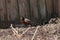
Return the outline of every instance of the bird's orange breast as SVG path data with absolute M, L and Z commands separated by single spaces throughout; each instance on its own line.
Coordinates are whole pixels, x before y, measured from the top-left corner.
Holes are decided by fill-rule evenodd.
M 22 24 L 27 25 L 29 24 L 29 22 L 25 22 L 23 19 Z

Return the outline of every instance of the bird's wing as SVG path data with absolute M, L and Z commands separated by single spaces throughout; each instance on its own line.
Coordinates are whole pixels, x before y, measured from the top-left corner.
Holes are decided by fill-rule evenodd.
M 24 21 L 26 22 L 29 22 L 30 20 L 26 18 L 25 19 Z

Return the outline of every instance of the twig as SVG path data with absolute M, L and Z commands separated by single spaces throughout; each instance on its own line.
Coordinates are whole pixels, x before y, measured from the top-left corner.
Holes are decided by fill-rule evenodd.
M 24 34 L 31 28 L 29 27 L 19 36 L 22 37 L 23 35 Z
M 37 26 L 37 27 L 33 36 L 31 40 L 34 40 L 34 38 L 38 30 L 38 28 L 41 26 Z
M 13 27 L 11 23 L 11 26 L 10 26 L 13 32 L 17 34 L 18 34 L 18 31 L 14 28 Z
M 10 26 L 15 36 L 19 38 L 21 36 L 17 33 L 19 32 L 14 28 L 13 27 L 11 23 L 11 26 Z

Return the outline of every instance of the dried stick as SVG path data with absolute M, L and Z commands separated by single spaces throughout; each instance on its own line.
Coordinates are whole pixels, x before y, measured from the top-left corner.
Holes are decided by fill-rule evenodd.
M 14 28 L 13 27 L 11 23 L 11 26 L 10 26 L 13 32 L 17 34 L 18 34 L 18 31 Z
M 37 26 L 37 27 L 33 36 L 31 40 L 34 40 L 34 38 L 38 30 L 38 28 L 41 26 Z
M 31 28 L 29 27 L 19 36 L 22 37 L 23 35 L 24 34 Z
M 11 23 L 11 26 L 10 26 L 15 36 L 19 38 L 21 36 L 17 33 L 19 32 L 14 28 L 13 27 Z

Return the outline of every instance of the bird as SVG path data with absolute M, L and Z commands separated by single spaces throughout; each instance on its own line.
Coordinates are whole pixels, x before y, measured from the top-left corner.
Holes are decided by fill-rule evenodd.
M 21 18 L 21 23 L 25 25 L 26 26 L 31 25 L 31 20 L 27 19 L 29 18 L 21 17 L 20 20 Z

